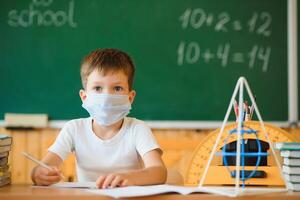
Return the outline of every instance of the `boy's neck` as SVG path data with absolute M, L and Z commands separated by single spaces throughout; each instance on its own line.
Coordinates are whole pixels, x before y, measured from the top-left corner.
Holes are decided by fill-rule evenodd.
M 101 126 L 98 124 L 97 124 L 95 120 L 92 120 L 92 129 L 96 136 L 103 140 L 107 140 L 112 138 L 113 137 L 118 133 L 121 128 L 123 124 L 124 119 L 123 119 L 118 122 L 109 126 Z

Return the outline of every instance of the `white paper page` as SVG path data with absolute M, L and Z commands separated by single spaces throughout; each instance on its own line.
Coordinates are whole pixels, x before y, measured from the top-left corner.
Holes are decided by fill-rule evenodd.
M 209 189 L 213 191 L 225 192 L 227 193 L 234 194 L 230 196 L 236 196 L 253 195 L 259 195 L 269 193 L 283 192 L 287 192 L 288 191 L 286 188 L 266 187 L 246 187 L 244 188 L 240 187 L 239 189 L 240 193 L 238 195 L 234 195 L 235 193 L 235 187 L 230 187 L 212 186 L 206 186 L 208 187 L 203 187 Z
M 213 194 L 233 197 L 237 196 L 235 193 L 235 187 L 192 187 L 180 186 L 168 185 L 163 185 L 141 186 L 133 186 L 117 188 L 109 189 L 95 189 L 91 190 L 91 189 L 85 191 L 87 191 L 96 194 L 108 196 L 115 198 L 126 197 L 132 197 L 147 196 L 160 194 L 174 192 L 185 195 L 193 193 L 209 193 Z M 282 192 L 288 191 L 284 188 L 246 188 L 244 189 L 240 188 L 241 192 L 237 195 L 255 195 L 267 193 Z
M 228 196 L 233 196 L 227 192 L 227 191 L 208 188 L 190 187 L 180 186 L 168 185 L 163 185 L 141 186 L 134 186 L 124 187 L 109 189 L 102 189 L 86 190 L 89 192 L 96 194 L 108 196 L 116 198 L 125 197 L 132 197 L 147 196 L 166 193 L 174 192 L 179 193 L 185 195 L 195 192 L 200 193 L 210 193 Z
M 94 193 L 96 194 L 108 196 L 116 198 L 125 197 L 130 197 L 147 196 L 165 193 L 170 192 L 176 192 L 173 187 L 168 187 L 165 185 L 154 185 L 152 186 L 132 186 L 115 188 L 111 189 L 88 190 L 86 191 Z
M 96 183 L 94 182 L 61 182 L 54 184 L 49 187 L 62 188 L 95 188 L 96 190 L 97 186 L 96 188 Z

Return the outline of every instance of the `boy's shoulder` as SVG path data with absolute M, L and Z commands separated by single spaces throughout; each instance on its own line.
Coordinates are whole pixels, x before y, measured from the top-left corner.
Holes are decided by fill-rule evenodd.
M 83 118 L 73 119 L 69 121 L 67 121 L 64 125 L 65 128 L 78 128 L 83 127 L 81 128 L 88 126 L 89 123 L 91 123 L 91 118 L 89 117 L 87 118 Z
M 143 121 L 135 118 L 130 117 L 126 117 L 125 119 L 127 124 L 128 127 L 129 125 L 129 127 L 134 129 L 137 128 L 146 128 L 148 129 L 149 127 L 146 122 Z

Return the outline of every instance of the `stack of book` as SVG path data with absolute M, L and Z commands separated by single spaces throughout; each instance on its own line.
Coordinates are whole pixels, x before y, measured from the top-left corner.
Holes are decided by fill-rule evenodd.
M 276 149 L 280 150 L 280 154 L 283 158 L 283 166 L 282 168 L 284 176 L 286 180 L 288 189 L 295 191 L 300 191 L 300 142 L 284 142 L 282 143 L 275 143 L 275 149 Z
M 0 187 L 9 184 L 11 181 L 11 173 L 9 170 L 8 161 L 9 151 L 11 150 L 12 138 L 11 136 L 0 134 Z

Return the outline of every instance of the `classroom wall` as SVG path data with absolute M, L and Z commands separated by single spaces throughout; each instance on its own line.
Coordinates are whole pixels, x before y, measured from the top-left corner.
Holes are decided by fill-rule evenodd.
M 30 176 L 30 171 L 35 165 L 32 161 L 28 160 L 23 156 L 21 154 L 22 150 L 28 152 L 40 159 L 46 154 L 48 148 L 53 142 L 59 132 L 59 129 L 45 129 L 25 131 L 15 130 L 13 131 L 0 128 L 0 134 L 10 134 L 13 138 L 13 144 L 9 159 L 10 168 L 12 173 L 12 184 L 26 184 L 31 183 Z M 183 175 L 187 166 L 189 160 L 194 150 L 197 146 L 212 130 L 188 130 L 180 129 L 182 130 L 153 129 L 153 132 L 164 152 L 163 159 L 170 172 L 178 172 Z M 75 173 L 75 161 L 74 156 L 70 156 L 63 164 L 62 171 L 68 181 L 76 180 Z M 293 129 L 285 129 L 286 131 L 292 133 L 300 142 L 300 128 Z M 169 179 L 174 179 L 179 180 L 172 175 Z M 171 183 L 174 180 L 170 180 Z

